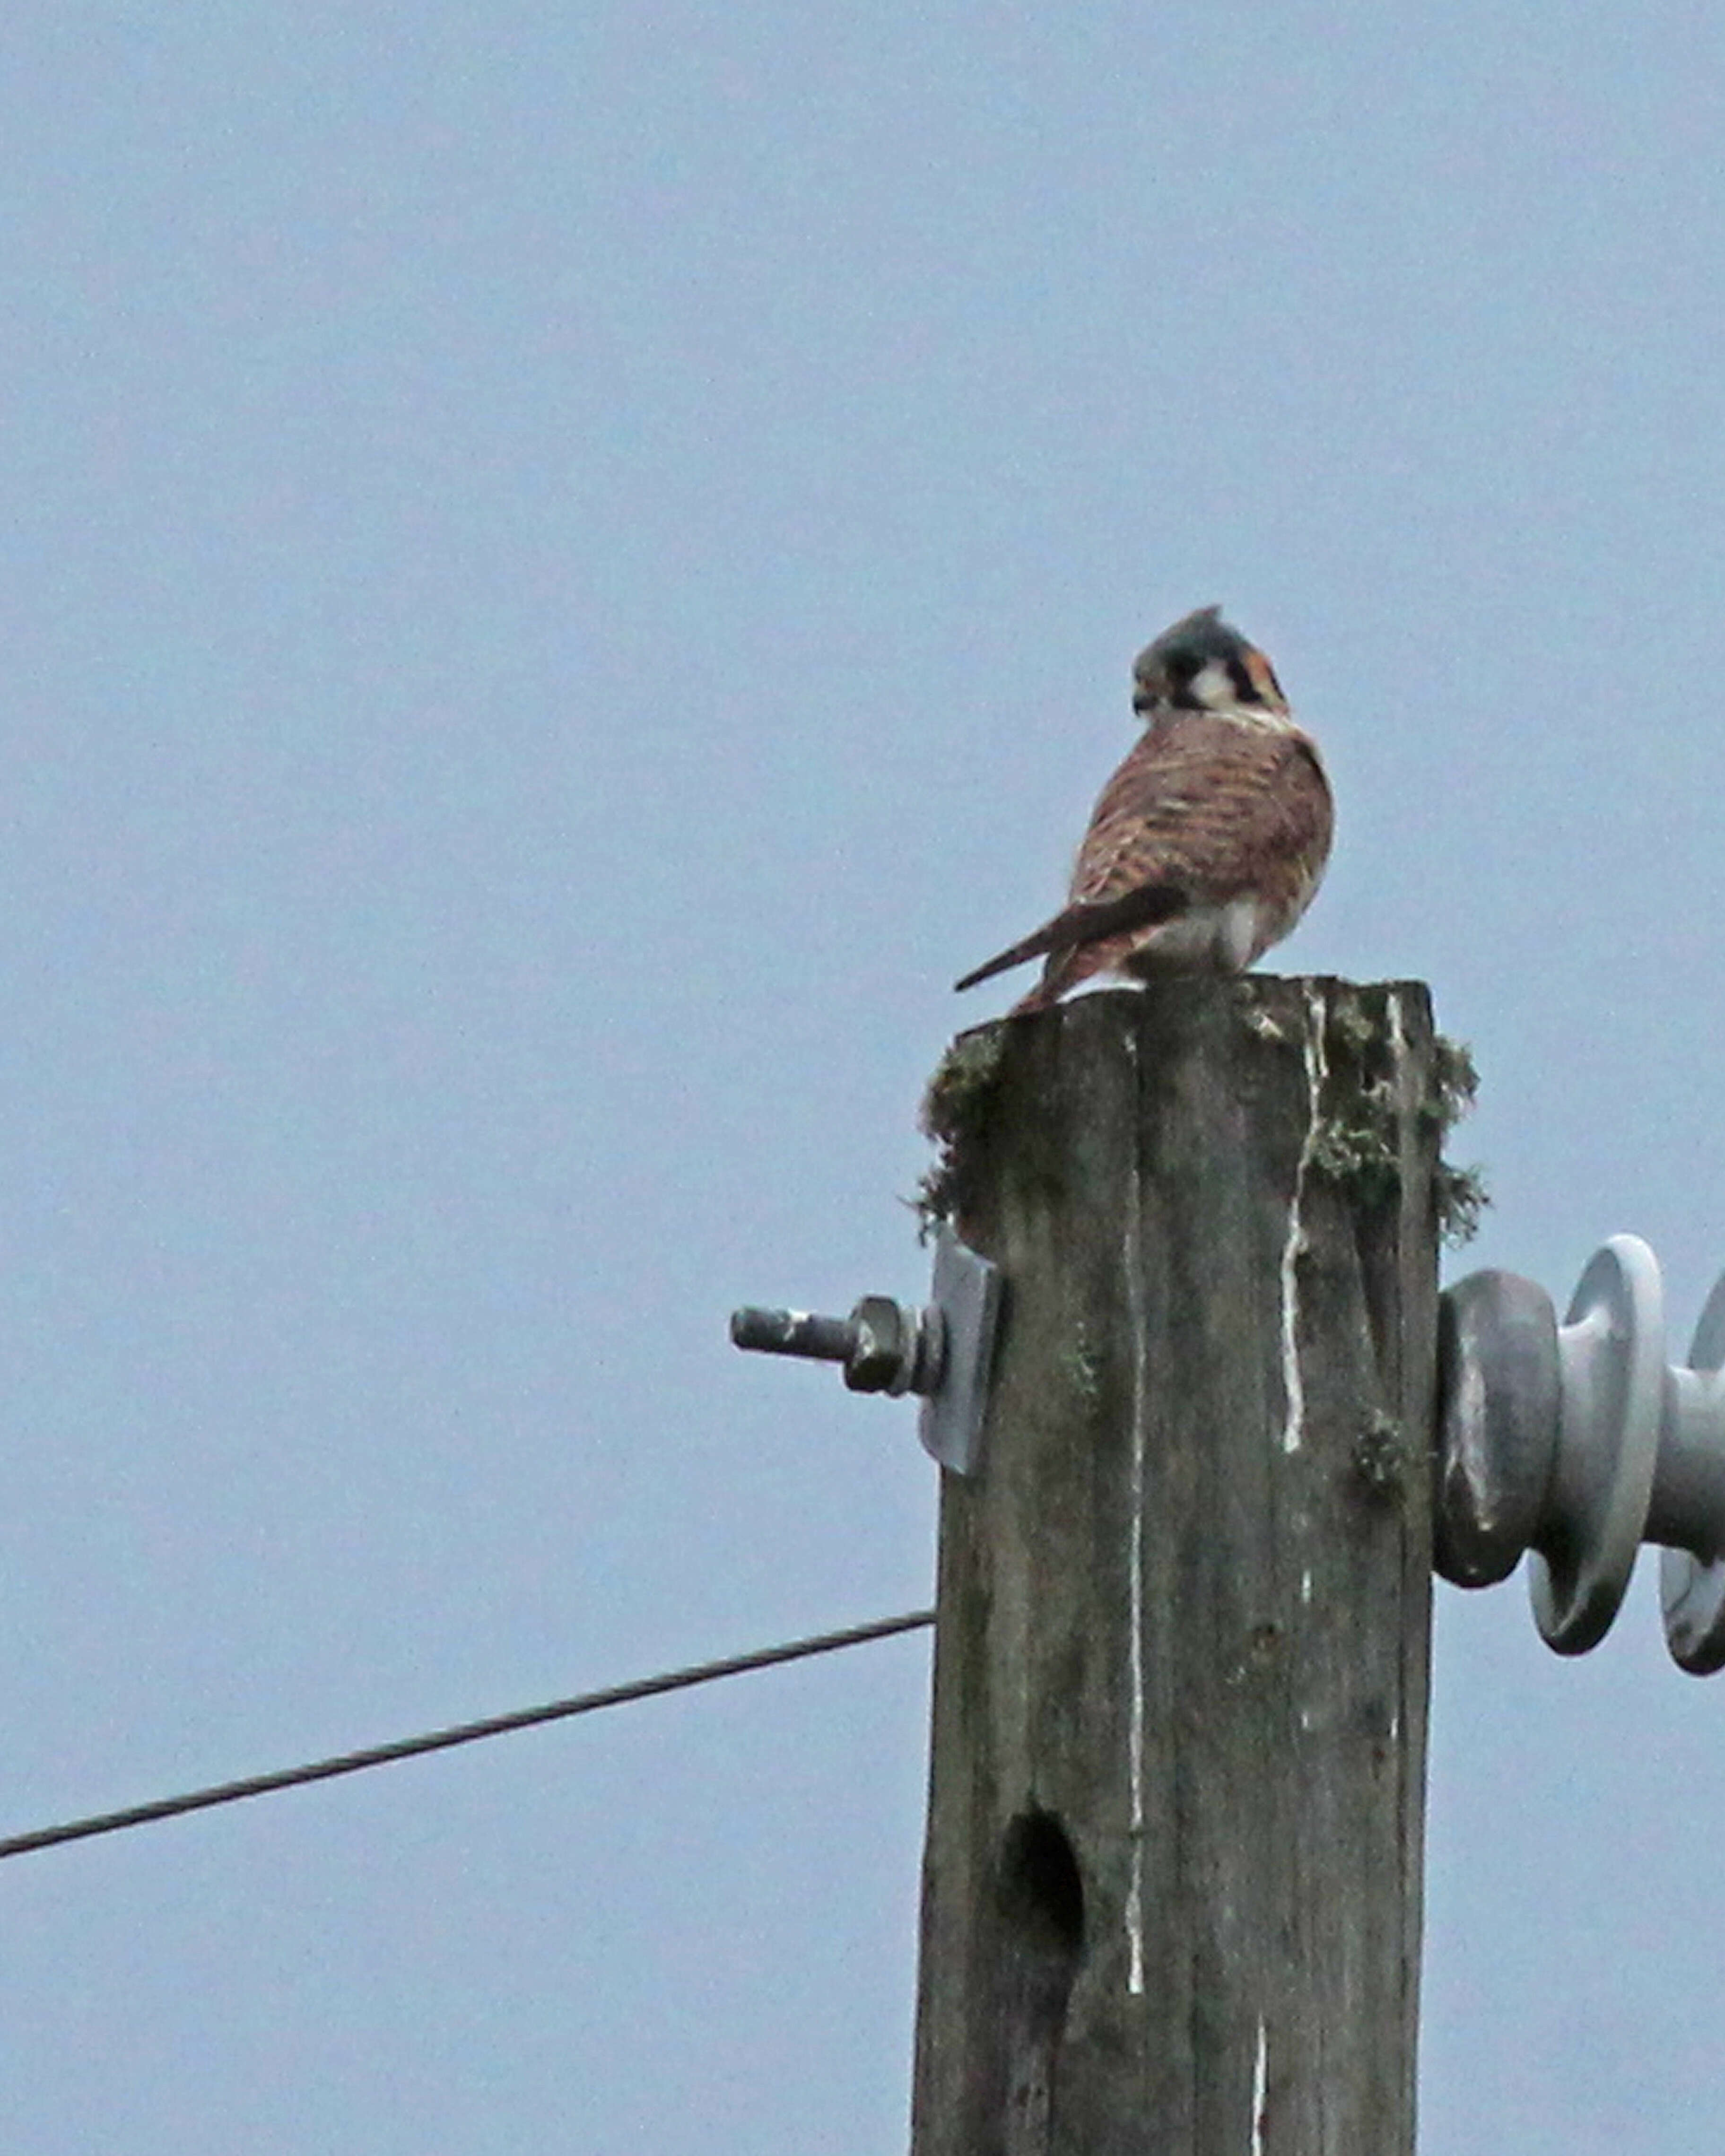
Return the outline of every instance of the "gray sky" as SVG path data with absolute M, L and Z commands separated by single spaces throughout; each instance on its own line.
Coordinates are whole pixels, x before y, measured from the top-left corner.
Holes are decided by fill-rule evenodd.
M 1049 910 L 1095 788 L 1130 740 L 1130 656 L 1176 613 L 1219 599 L 1266 649 L 1330 758 L 1342 819 L 1334 866 L 1286 968 L 1425 978 L 1485 1079 L 1462 1154 L 1486 1163 L 1497 1204 L 1472 1252 L 1567 1291 L 1597 1241 L 1634 1228 L 1664 1260 L 1681 1341 L 1725 1255 L 1717 813 L 1725 18 L 1696 4 L 1158 5 L 261 7 L 13 3 L 0 25 L 0 1341 L 9 1468 L 0 1542 L 4 1831 L 895 1609 L 928 1598 L 934 1491 L 908 1415 L 728 1349 L 731 1304 L 922 1289 L 909 1215 L 919 1084 L 961 1014 L 948 982 Z M 917 1638 L 3 1867 L 0 2143 L 23 2152 L 876 2153 L 906 2135 L 927 1650 Z M 1440 1601 L 1425 2046 L 1425 2156 L 1699 2148 L 1725 2098 L 1715 2004 L 1725 1872 L 1715 1817 L 1725 1693 L 1671 1667 L 1643 1577 L 1616 1634 L 1575 1666 L 1539 1646 L 1520 1585 Z

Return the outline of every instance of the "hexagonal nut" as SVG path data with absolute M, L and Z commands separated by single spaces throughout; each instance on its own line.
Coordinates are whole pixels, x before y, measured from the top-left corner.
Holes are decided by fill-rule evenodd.
M 875 1296 L 861 1298 L 851 1312 L 851 1322 L 855 1329 L 855 1343 L 845 1369 L 845 1383 L 850 1390 L 865 1393 L 885 1392 L 899 1386 L 908 1353 L 914 1353 L 916 1337 L 914 1322 L 907 1325 L 907 1312 L 892 1298 Z

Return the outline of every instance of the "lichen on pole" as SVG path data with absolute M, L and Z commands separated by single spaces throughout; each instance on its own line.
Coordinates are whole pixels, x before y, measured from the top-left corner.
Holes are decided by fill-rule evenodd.
M 1004 1270 L 1008 1301 L 978 1476 L 943 1478 L 930 1813 L 925 1866 L 913 2149 L 916 2156 L 1408 2156 L 1412 2150 L 1430 1601 L 1430 1471 L 1440 1137 L 1446 1084 L 1423 986 L 1250 977 L 1096 995 L 967 1035 L 932 1089 L 928 1118 L 946 1148 L 925 1196 Z

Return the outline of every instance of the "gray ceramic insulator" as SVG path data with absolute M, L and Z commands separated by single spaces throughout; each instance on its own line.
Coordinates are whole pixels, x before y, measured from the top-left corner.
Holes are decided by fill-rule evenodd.
M 1686 1367 L 1666 1365 L 1660 1270 L 1650 1248 L 1635 1236 L 1618 1235 L 1589 1261 L 1561 1327 L 1543 1291 L 1510 1273 L 1476 1273 L 1445 1293 L 1440 1315 L 1440 1385 L 1435 1561 L 1445 1578 L 1480 1587 L 1506 1577 L 1524 1551 L 1530 1553 L 1530 1584 L 1538 1629 L 1555 1650 L 1575 1655 L 1597 1644 L 1616 1616 L 1642 1541 L 1665 1544 L 1661 1584 L 1668 1645 L 1681 1666 L 1700 1675 L 1725 1666 L 1725 1278 L 1707 1302 Z

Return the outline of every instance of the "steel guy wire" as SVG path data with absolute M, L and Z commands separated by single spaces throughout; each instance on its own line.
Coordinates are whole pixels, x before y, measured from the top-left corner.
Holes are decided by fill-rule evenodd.
M 0 1860 L 72 1841 L 90 1838 L 277 1791 L 351 1774 L 648 1697 L 869 1642 L 932 1625 L 935 1612 L 922 1609 L 689 1666 L 578 1696 L 119 1810 L 65 1822 L 0 1839 Z

